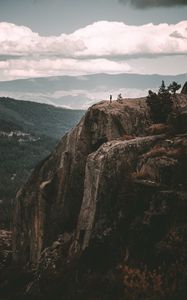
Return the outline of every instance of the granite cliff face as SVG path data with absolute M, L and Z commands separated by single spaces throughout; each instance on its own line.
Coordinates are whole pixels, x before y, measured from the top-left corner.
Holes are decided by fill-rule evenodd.
M 181 91 L 181 93 L 186 95 L 187 93 L 187 83 L 186 81 Z
M 122 137 L 125 135 L 144 135 L 146 127 L 150 121 L 147 112 L 144 99 L 132 101 L 130 100 L 123 104 L 120 104 L 116 102 L 111 105 L 105 102 L 96 105 L 92 107 L 78 125 L 70 133 L 65 136 L 52 154 L 36 168 L 30 179 L 26 185 L 19 193 L 16 204 L 14 222 L 14 258 L 23 260 L 24 263 L 29 261 L 33 264 L 37 264 L 40 258 L 41 251 L 52 243 L 58 236 L 64 232 L 72 232 L 75 230 L 80 211 L 84 193 L 85 169 L 88 160 L 89 165 L 89 155 L 97 150 L 102 144 Z
M 187 172 L 187 132 L 180 132 L 180 113 L 187 108 L 187 96 L 181 94 L 173 97 L 173 113 L 177 115 L 172 124 L 165 126 L 153 126 L 145 98 L 116 101 L 110 104 L 106 100 L 91 107 L 78 125 L 64 137 L 51 155 L 36 168 L 29 180 L 19 193 L 16 200 L 13 229 L 13 258 L 15 263 L 36 270 L 34 279 L 25 289 L 25 297 L 34 299 L 52 297 L 56 299 L 123 299 L 144 299 L 165 299 L 171 296 L 170 283 L 173 287 L 172 294 L 180 293 L 182 299 L 184 292 L 183 281 L 186 273 L 182 268 L 186 263 L 186 219 L 184 211 L 187 207 Z M 166 283 L 162 277 L 166 273 L 170 274 L 177 269 L 176 281 L 171 277 Z M 157 285 L 152 284 L 150 277 Z M 144 289 L 140 298 L 138 296 Z M 145 283 L 140 280 L 145 278 Z

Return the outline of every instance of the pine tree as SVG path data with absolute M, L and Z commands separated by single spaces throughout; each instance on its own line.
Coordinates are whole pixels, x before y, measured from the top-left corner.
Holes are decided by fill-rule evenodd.
M 166 89 L 164 81 L 162 81 L 162 84 L 159 90 L 158 94 L 157 94 L 150 90 L 148 91 L 147 102 L 148 107 L 149 105 L 151 117 L 153 122 L 156 123 L 166 123 L 170 114 L 172 110 L 172 99 L 171 95 L 168 90 L 169 89 Z
M 164 80 L 162 80 L 162 83 L 159 89 L 158 94 L 159 95 L 167 94 L 168 93 L 168 89 L 166 88 Z
M 122 99 L 122 94 L 120 93 L 117 98 L 118 101 Z
M 181 87 L 181 85 L 174 81 L 168 86 L 168 90 L 171 91 L 175 96 L 177 89 L 178 91 Z

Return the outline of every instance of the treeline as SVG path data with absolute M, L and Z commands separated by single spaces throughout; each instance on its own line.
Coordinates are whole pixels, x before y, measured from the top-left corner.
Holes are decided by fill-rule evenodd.
M 29 132 L 33 134 L 51 136 L 58 139 L 63 136 L 65 132 L 66 132 L 76 124 L 84 114 L 84 111 L 78 110 L 70 110 L 49 105 L 32 102 L 26 101 L 16 100 L 8 98 L 0 97 L 0 119 L 6 122 L 13 123 L 17 125 L 15 126 L 21 127 L 24 132 Z
M 57 140 L 44 136 L 42 136 L 38 139 L 34 141 L 26 141 L 20 142 L 19 139 L 15 136 L 11 138 L 5 137 L 0 137 L 0 187 L 0 228 L 4 227 L 6 228 L 10 226 L 11 214 L 13 202 L 15 198 L 17 192 L 21 186 L 21 185 L 25 183 L 32 170 L 36 165 L 40 161 L 45 157 L 48 156 L 57 143 Z
M 73 127 L 80 119 L 84 113 L 84 111 L 74 110 L 69 110 L 55 107 L 48 105 L 25 101 L 16 100 L 8 98 L 0 98 L 0 134 L 0 160 L 0 228 L 10 226 L 11 213 L 12 209 L 12 204 L 15 198 L 17 192 L 26 181 L 32 170 L 35 168 L 36 164 L 48 156 L 63 135 Z M 13 132 L 13 135 L 8 136 L 9 132 Z M 19 136 L 18 131 L 23 134 Z M 2 133 L 6 132 L 7 136 Z
M 172 82 L 167 88 L 164 81 L 162 81 L 162 83 L 158 91 L 158 93 L 152 92 L 154 91 L 149 90 L 147 98 L 147 103 L 150 109 L 151 118 L 154 124 L 155 123 L 166 123 L 168 120 L 169 116 L 172 111 L 173 102 L 172 98 L 172 94 L 175 95 L 177 91 L 181 88 L 181 85 L 176 82 Z

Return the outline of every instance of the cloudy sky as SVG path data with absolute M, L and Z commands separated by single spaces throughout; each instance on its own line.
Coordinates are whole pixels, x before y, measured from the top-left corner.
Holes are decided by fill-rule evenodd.
M 0 0 L 0 81 L 8 81 L 16 79 L 67 75 L 78 76 L 103 73 L 108 74 L 120 74 L 127 73 L 173 75 L 187 73 L 187 0 Z
M 101 73 L 141 73 L 178 74 L 187 72 L 187 67 L 184 63 L 187 57 L 187 0 L 86 0 L 0 0 L 0 81 L 22 78 L 59 75 L 77 75 Z M 163 62 L 167 61 L 167 67 Z

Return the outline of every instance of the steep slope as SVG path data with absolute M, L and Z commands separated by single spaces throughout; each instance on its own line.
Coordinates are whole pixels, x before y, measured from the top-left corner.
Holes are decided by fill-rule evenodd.
M 181 93 L 183 94 L 187 94 L 187 83 L 186 81 L 182 89 Z
M 59 139 L 68 131 L 79 121 L 82 116 L 84 112 L 80 110 L 72 110 L 55 107 L 51 105 L 43 104 L 38 103 L 29 101 L 23 101 L 7 98 L 0 97 L 0 120 L 12 122 L 16 125 L 21 127 L 24 131 L 28 131 L 36 135 L 43 135 Z
M 0 173 L 0 227 L 7 227 L 10 225 L 11 211 L 11 202 L 15 197 L 16 193 L 28 177 L 31 171 L 37 164 L 40 161 L 50 154 L 50 153 L 62 136 L 78 122 L 83 114 L 83 111 L 75 111 L 53 107 L 48 105 L 43 105 L 31 102 L 21 101 L 5 98 L 0 98 L 0 166 L 1 164 Z
M 170 127 L 162 134 L 156 134 L 152 129 L 152 136 L 148 135 L 151 120 L 145 97 L 140 99 L 116 101 L 110 104 L 106 101 L 97 104 L 90 108 L 78 125 L 63 138 L 53 153 L 36 168 L 26 185 L 21 189 L 17 198 L 14 216 L 13 239 L 13 257 L 15 263 L 37 268 L 34 281 L 26 287 L 26 298 L 39 296 L 43 299 L 115 299 L 153 299 L 170 299 L 177 295 L 184 300 L 184 284 L 186 277 L 186 256 L 185 252 L 186 242 L 186 219 L 185 214 L 187 194 L 186 188 L 187 178 L 186 170 L 187 164 L 187 133 L 180 133 L 180 125 L 177 129 Z M 181 94 L 173 97 L 173 112 L 177 117 L 177 122 L 180 123 L 180 111 L 187 107 L 187 97 Z
M 16 218 L 16 224 L 18 221 L 18 226 L 24 227 L 27 237 L 22 235 L 27 244 L 29 243 L 29 250 L 27 245 L 27 255 L 31 256 L 31 262 L 36 263 L 40 256 L 42 249 L 47 246 L 56 238 L 58 234 L 64 231 L 73 231 L 75 227 L 77 220 L 83 195 L 84 179 L 85 167 L 88 155 L 99 148 L 103 143 L 120 137 L 126 134 L 134 135 L 143 134 L 145 129 L 145 123 L 148 122 L 145 116 L 146 112 L 145 101 L 141 100 L 128 101 L 123 105 L 118 103 L 114 103 L 110 106 L 104 102 L 96 105 L 91 108 L 75 129 L 65 136 L 52 155 L 46 160 L 41 165 L 34 173 L 27 184 L 20 193 L 19 201 L 23 201 L 24 211 L 25 213 L 29 212 L 30 217 L 19 215 L 20 211 L 18 208 L 18 215 Z M 23 250 L 23 257 L 26 252 L 25 246 L 20 250 L 19 255 Z M 23 244 L 23 240 L 16 237 L 17 242 Z M 37 184 L 33 187 L 32 181 L 37 180 Z M 33 208 L 33 200 L 37 202 Z M 50 200 L 52 194 L 54 202 Z M 28 229 L 32 227 L 33 233 Z M 27 199 L 26 202 L 21 199 Z M 139 108 L 137 111 L 136 104 Z

